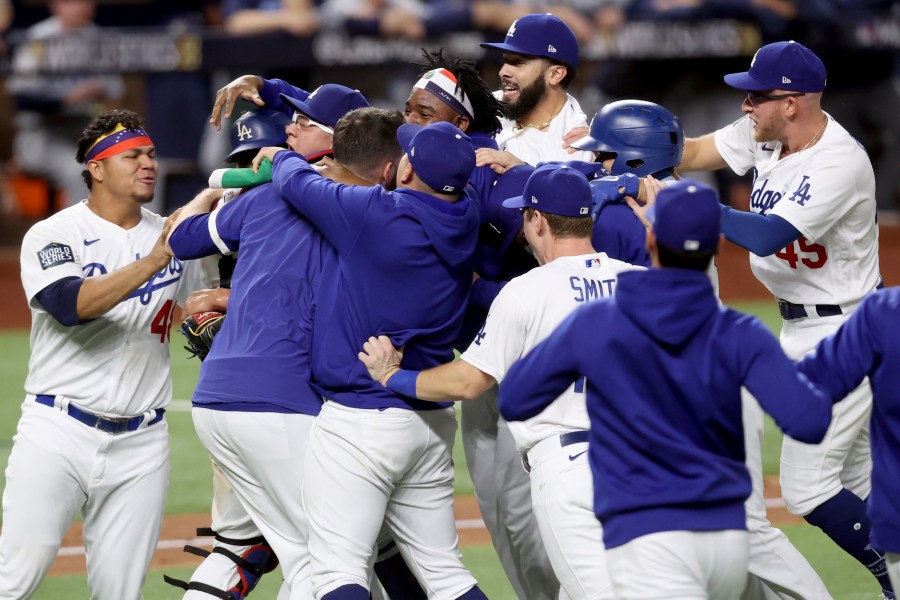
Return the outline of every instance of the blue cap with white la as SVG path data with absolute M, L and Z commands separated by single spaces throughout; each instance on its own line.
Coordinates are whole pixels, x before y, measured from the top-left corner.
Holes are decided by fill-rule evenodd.
M 444 194 L 461 194 L 475 168 L 475 152 L 471 139 L 464 133 L 449 122 L 439 122 L 423 126 L 412 124 L 401 125 L 397 132 L 397 138 L 417 176 L 436 192 Z
M 647 211 L 647 218 L 650 222 L 658 244 L 668 249 L 679 252 L 710 252 L 716 250 L 720 233 L 721 208 L 716 191 L 709 186 L 694 180 L 684 179 L 668 185 L 657 194 L 655 202 Z
M 745 91 L 779 90 L 808 93 L 818 93 L 824 91 L 826 84 L 826 69 L 819 57 L 805 46 L 792 40 L 765 45 L 758 50 L 752 59 L 750 69 L 746 72 L 728 74 L 724 76 L 725 83 L 732 87 Z
M 564 165 L 549 164 L 536 168 L 526 182 L 522 195 L 509 198 L 503 201 L 503 206 L 510 208 L 532 208 L 543 213 L 574 217 L 591 217 L 593 200 L 587 177 L 578 170 Z
M 544 14 L 531 14 L 520 18 L 511 24 L 503 43 L 481 43 L 480 46 L 530 56 L 544 57 L 564 64 L 573 67 L 577 65 L 579 57 L 578 42 L 572 30 L 560 19 L 549 13 Z

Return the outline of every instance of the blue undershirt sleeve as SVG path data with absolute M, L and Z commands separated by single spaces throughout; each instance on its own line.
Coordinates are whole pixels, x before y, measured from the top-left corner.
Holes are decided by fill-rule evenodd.
M 758 256 L 769 256 L 782 249 L 800 237 L 800 232 L 786 220 L 776 215 L 765 215 L 738 210 L 722 205 L 721 220 L 722 232 L 728 240 L 748 250 Z
M 51 316 L 64 326 L 74 326 L 80 324 L 77 313 L 77 298 L 84 279 L 72 276 L 60 279 L 48 285 L 36 294 L 36 300 Z
M 180 223 L 172 233 L 169 239 L 169 244 L 175 256 L 181 260 L 188 260 L 200 258 L 218 253 L 218 249 L 210 236 L 208 227 L 209 213 L 192 215 Z

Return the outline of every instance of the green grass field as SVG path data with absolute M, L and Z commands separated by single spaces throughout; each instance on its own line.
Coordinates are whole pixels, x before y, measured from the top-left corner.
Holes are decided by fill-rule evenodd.
M 173 410 L 167 416 L 171 433 L 172 461 L 170 486 L 166 508 L 166 514 L 204 513 L 208 511 L 212 492 L 207 455 L 195 436 L 189 412 L 185 410 Z M 785 532 L 821 575 L 833 597 L 839 600 L 871 599 L 876 597 L 879 588 L 868 572 L 840 550 L 817 529 L 806 525 L 783 526 Z M 23 332 L 0 332 L 0 350 L 4 358 L 0 365 L 0 463 L 6 464 L 20 411 L 28 357 L 28 333 Z M 515 597 L 490 546 L 471 546 L 463 548 L 464 559 L 487 595 L 494 600 L 511 600 Z M 185 359 L 180 336 L 175 336 L 172 343 L 174 398 L 190 399 L 199 366 L 198 361 Z M 35 596 L 36 600 L 66 600 L 88 598 L 85 576 L 80 575 L 49 577 Z M 777 474 L 781 434 L 768 420 L 763 451 L 764 469 L 767 474 Z M 150 571 L 144 590 L 146 600 L 176 599 L 182 597 L 178 590 L 163 583 L 161 571 Z M 734 308 L 759 315 L 774 331 L 781 323 L 772 303 L 734 303 Z M 458 494 L 472 494 L 472 487 L 458 439 L 454 453 L 457 477 L 456 486 Z M 281 579 L 274 573 L 266 576 L 251 597 L 259 599 L 274 598 Z M 192 569 L 166 569 L 167 574 L 187 579 Z M 0 489 L 5 485 L 5 475 L 0 475 Z

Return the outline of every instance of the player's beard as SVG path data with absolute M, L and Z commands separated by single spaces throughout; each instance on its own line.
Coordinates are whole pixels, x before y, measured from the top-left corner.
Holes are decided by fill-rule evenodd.
M 538 76 L 535 81 L 520 90 L 518 99 L 512 103 L 502 102 L 506 117 L 514 121 L 518 121 L 533 111 L 544 97 L 546 94 L 547 88 L 544 74 L 547 70 L 543 70 Z
M 150 193 L 144 194 L 133 193 L 132 196 L 133 199 L 140 204 L 149 204 L 153 199 L 156 192 L 152 191 Z
M 779 140 L 786 124 L 784 117 L 780 115 L 774 115 L 766 125 L 760 121 L 756 121 L 756 127 L 753 132 L 754 141 L 758 143 L 775 142 Z

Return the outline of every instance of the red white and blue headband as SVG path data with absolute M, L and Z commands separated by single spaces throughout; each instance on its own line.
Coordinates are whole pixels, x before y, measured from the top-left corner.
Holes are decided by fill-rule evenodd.
M 426 90 L 435 96 L 461 115 L 468 117 L 470 121 L 474 121 L 474 108 L 462 89 L 458 89 L 458 83 L 456 78 L 448 69 L 438 68 L 425 73 L 413 87 Z
M 93 160 L 98 161 L 115 155 L 136 147 L 154 145 L 149 136 L 143 128 L 126 129 L 120 122 L 112 131 L 99 137 L 87 152 L 85 162 Z

